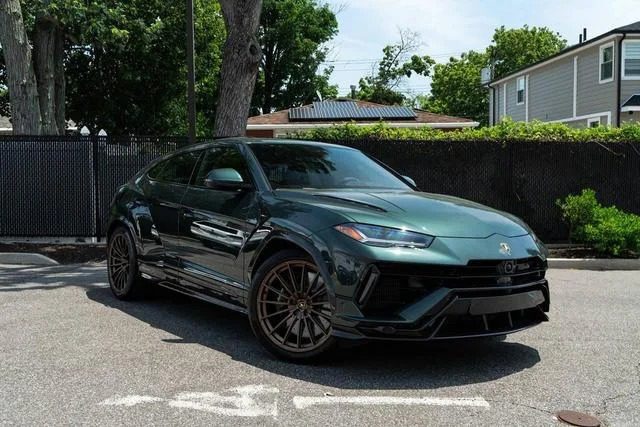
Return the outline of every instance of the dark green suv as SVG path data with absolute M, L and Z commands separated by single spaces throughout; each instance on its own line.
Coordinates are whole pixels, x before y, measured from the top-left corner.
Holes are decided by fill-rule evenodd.
M 108 271 L 111 288 L 116 297 L 128 300 L 150 282 L 248 314 L 253 331 L 264 346 L 280 357 L 299 360 L 313 358 L 328 351 L 339 340 L 424 340 L 505 335 L 548 320 L 549 290 L 546 279 L 546 248 L 519 218 L 458 198 L 420 192 L 410 178 L 401 176 L 383 164 L 357 150 L 324 143 L 237 138 L 189 146 L 153 162 L 118 190 L 112 204 L 108 235 Z

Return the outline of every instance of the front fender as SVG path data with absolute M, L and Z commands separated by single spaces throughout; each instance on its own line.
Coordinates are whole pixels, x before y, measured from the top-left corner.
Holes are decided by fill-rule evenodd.
M 313 234 L 301 233 L 299 229 L 295 231 L 280 227 L 276 227 L 271 229 L 268 235 L 263 239 L 260 242 L 252 252 L 248 255 L 250 259 L 247 270 L 248 278 L 248 283 L 251 284 L 256 263 L 262 256 L 273 244 L 282 245 L 286 247 L 296 246 L 308 253 L 318 267 L 325 281 L 328 285 L 328 292 L 333 305 L 335 302 L 335 283 L 336 276 L 335 267 L 328 248 L 325 242 Z

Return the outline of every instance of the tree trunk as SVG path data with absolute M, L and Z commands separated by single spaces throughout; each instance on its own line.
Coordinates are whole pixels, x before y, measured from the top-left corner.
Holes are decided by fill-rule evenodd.
M 224 46 L 215 123 L 215 136 L 240 136 L 245 134 L 250 105 L 262 52 L 256 36 L 259 26 L 262 0 L 220 0 L 221 7 L 227 31 L 227 39 Z
M 65 107 L 66 97 L 66 85 L 64 67 L 64 63 L 65 35 L 62 29 L 58 26 L 56 34 L 56 41 L 54 55 L 54 73 L 55 95 L 55 121 L 59 135 L 64 135 L 66 130 L 66 111 Z
M 0 44 L 2 44 L 6 67 L 8 88 L 10 98 L 13 134 L 41 135 L 41 118 L 38 97 L 38 90 L 33 65 L 31 48 L 28 41 L 24 26 L 20 2 L 19 0 L 0 0 Z
M 55 20 L 48 16 L 38 17 L 35 27 L 33 38 L 33 53 L 36 79 L 38 88 L 39 103 L 42 123 L 42 133 L 48 135 L 56 135 L 60 133 L 56 122 L 56 99 L 55 64 L 54 60 L 56 50 L 58 26 Z

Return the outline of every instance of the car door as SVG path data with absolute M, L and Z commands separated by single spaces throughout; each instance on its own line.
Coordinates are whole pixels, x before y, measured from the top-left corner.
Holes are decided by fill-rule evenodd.
M 177 265 L 176 249 L 180 246 L 179 219 L 181 208 L 181 202 L 187 189 L 190 179 L 200 155 L 202 151 L 190 151 L 175 155 L 157 164 L 148 171 L 144 188 L 147 198 L 152 221 L 150 234 L 157 239 L 162 246 L 164 253 L 164 261 L 171 265 Z
M 243 255 L 242 249 L 248 237 L 257 224 L 259 213 L 256 190 L 245 158 L 236 144 L 222 144 L 207 149 L 203 154 L 193 180 L 182 201 L 182 211 L 180 215 L 180 232 L 182 243 L 179 251 L 179 255 L 184 272 L 195 282 L 202 286 L 201 291 L 213 293 L 215 297 L 229 300 L 234 303 L 242 303 L 246 290 L 244 282 Z M 230 181 L 211 182 L 216 177 L 223 179 L 237 179 L 235 184 Z

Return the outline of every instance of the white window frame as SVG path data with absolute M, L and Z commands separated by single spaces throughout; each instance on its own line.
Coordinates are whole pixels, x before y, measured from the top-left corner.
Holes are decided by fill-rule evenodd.
M 595 127 L 600 127 L 601 125 L 601 119 L 599 115 L 598 117 L 592 118 L 587 119 L 587 126 L 588 128 L 592 128 L 591 124 L 596 123 L 599 125 Z
M 515 90 L 516 98 L 516 105 L 522 105 L 525 103 L 526 97 L 526 79 L 524 75 L 522 76 L 517 77 L 516 82 L 516 92 Z M 518 92 L 520 91 L 519 86 L 520 88 L 520 81 L 523 81 L 522 85 L 523 89 L 522 88 L 523 94 L 522 101 L 518 101 Z
M 599 83 L 601 84 L 608 83 L 614 81 L 615 77 L 615 44 L 612 40 L 612 42 L 607 43 L 600 46 L 599 51 L 598 69 Z M 606 79 L 602 79 L 603 51 L 611 46 L 612 49 L 612 60 L 611 58 L 612 70 L 611 77 Z
M 640 80 L 640 76 L 627 76 L 626 73 L 626 57 L 624 53 L 626 44 L 631 43 L 640 43 L 640 39 L 632 39 L 630 40 L 624 40 L 622 43 L 622 79 L 627 80 Z

